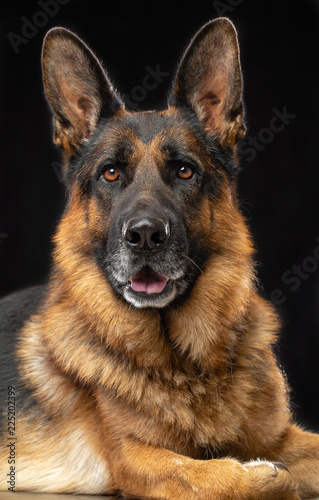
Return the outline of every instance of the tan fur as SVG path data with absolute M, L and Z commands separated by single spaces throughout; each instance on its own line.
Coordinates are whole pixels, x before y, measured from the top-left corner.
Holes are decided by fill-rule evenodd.
M 231 498 L 232 480 L 243 498 L 260 498 L 253 494 L 257 471 L 261 487 L 273 478 L 273 491 L 263 493 L 263 498 L 298 498 L 292 493 L 276 497 L 277 489 L 290 491 L 289 475 L 283 470 L 276 474 L 270 466 L 259 464 L 256 470 L 230 460 L 207 462 L 192 462 L 189 457 L 202 461 L 209 451 L 215 457 L 239 457 L 244 463 L 255 458 L 281 460 L 291 467 L 298 458 L 287 458 L 281 450 L 284 436 L 291 433 L 285 381 L 274 361 L 271 346 L 275 341 L 278 323 L 273 309 L 256 295 L 252 284 L 251 245 L 241 217 L 227 191 L 214 228 L 237 237 L 236 253 L 222 238 L 214 243 L 224 250 L 199 278 L 189 301 L 181 308 L 161 314 L 156 310 L 135 310 L 115 298 L 98 269 L 79 252 L 79 238 L 84 226 L 80 222 L 80 209 L 75 200 L 70 212 L 61 223 L 57 236 L 56 265 L 58 281 L 52 283 L 45 308 L 24 330 L 20 350 L 22 369 L 29 384 L 37 389 L 38 400 L 54 413 L 59 410 L 65 412 L 65 420 L 57 427 L 49 425 L 38 431 L 36 422 L 22 424 L 20 462 L 26 464 L 20 476 L 21 489 L 107 493 L 115 489 L 151 498 L 205 498 L 217 494 L 221 498 Z M 104 460 L 105 482 L 99 477 L 93 490 L 88 476 L 87 461 L 79 462 L 81 482 L 71 472 L 67 480 L 59 480 L 59 462 L 74 464 L 76 454 L 73 447 L 76 443 L 95 464 Z M 38 449 L 39 441 L 43 449 L 56 450 L 50 459 L 44 460 Z M 43 471 L 46 481 L 29 473 L 29 460 L 34 470 Z M 239 247 L 247 259 L 238 259 Z M 301 492 L 307 483 L 302 476 Z M 76 380 L 91 390 L 78 387 Z M 93 457 L 87 447 L 93 445 Z
M 177 123 L 180 110 L 177 102 L 158 115 L 176 120 L 173 126 L 146 143 L 124 130 L 122 124 L 127 112 L 122 109 L 116 112 L 107 134 L 91 147 L 89 162 L 73 183 L 67 208 L 55 235 L 54 263 L 47 295 L 42 306 L 21 331 L 17 355 L 20 361 L 20 374 L 39 404 L 18 418 L 19 433 L 17 490 L 106 494 L 120 494 L 143 499 L 188 500 L 296 500 L 319 495 L 319 436 L 305 432 L 294 424 L 290 410 L 286 380 L 277 366 L 273 351 L 280 326 L 276 312 L 256 291 L 252 243 L 245 221 L 238 208 L 235 182 L 219 166 L 214 164 L 195 134 Z M 128 140 L 133 145 L 129 164 L 135 180 L 143 179 L 145 204 L 152 202 L 152 186 L 158 182 L 167 196 L 173 195 L 161 178 L 166 169 L 162 146 L 169 135 L 189 146 L 201 158 L 202 168 L 219 178 L 218 196 L 203 195 L 194 211 L 187 211 L 188 199 L 184 200 L 187 227 L 195 240 L 203 239 L 212 250 L 189 295 L 178 307 L 136 308 L 116 295 L 94 257 L 94 248 L 109 230 L 113 207 L 111 201 L 105 203 L 102 211 L 96 197 L 85 197 L 81 189 L 80 175 L 89 177 L 109 146 L 109 130 L 121 141 Z M 60 37 L 82 61 L 91 56 L 68 34 L 58 31 L 49 36 L 43 62 L 50 65 L 46 80 L 49 94 L 61 84 L 59 79 L 50 83 L 56 65 L 47 63 L 54 59 Z M 56 131 L 62 141 L 66 159 L 83 142 L 85 121 L 81 113 L 72 120 L 77 132 L 66 135 L 65 125 Z M 219 21 L 214 36 L 220 41 L 224 24 L 228 57 L 238 59 L 237 38 L 227 20 Z M 224 68 L 221 73 L 228 109 L 232 104 L 241 107 L 239 84 L 241 73 L 237 67 L 235 87 L 226 82 Z M 223 129 L 229 140 L 225 142 L 217 125 L 215 111 L 211 111 L 209 121 L 220 141 L 235 148 L 242 116 L 237 115 L 234 136 L 227 127 Z M 90 118 L 98 116 L 102 101 L 78 84 L 76 100 L 84 93 L 96 109 Z M 60 105 L 55 97 L 50 101 L 55 113 Z M 205 129 L 205 119 L 197 109 L 199 119 Z M 5 462 L 7 451 L 2 451 L 1 464 Z M 181 90 L 181 84 L 176 82 L 176 96 Z M 217 119 L 225 120 L 225 109 Z M 70 92 L 67 88 L 61 91 L 65 97 Z M 61 111 L 70 112 L 68 103 Z M 45 409 L 45 417 L 39 413 L 39 408 Z M 4 481 L 0 489 L 7 489 Z

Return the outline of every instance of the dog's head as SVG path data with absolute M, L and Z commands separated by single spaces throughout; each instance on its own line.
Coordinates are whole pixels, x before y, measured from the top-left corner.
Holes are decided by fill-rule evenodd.
M 51 29 L 45 38 L 43 50 L 43 69 L 45 92 L 54 114 L 54 141 L 62 148 L 65 160 L 64 178 L 69 192 L 69 202 L 64 220 L 68 220 L 69 241 L 78 257 L 84 256 L 97 265 L 116 293 L 136 307 L 163 307 L 177 302 L 189 292 L 208 261 L 221 254 L 226 256 L 232 247 L 232 255 L 236 255 L 237 228 L 240 221 L 232 189 L 237 166 L 236 145 L 245 132 L 243 121 L 242 80 L 236 31 L 229 20 L 220 18 L 205 25 L 192 40 L 179 65 L 167 109 L 163 111 L 129 112 L 112 86 L 107 75 L 94 55 L 79 38 L 67 30 L 60 28 Z

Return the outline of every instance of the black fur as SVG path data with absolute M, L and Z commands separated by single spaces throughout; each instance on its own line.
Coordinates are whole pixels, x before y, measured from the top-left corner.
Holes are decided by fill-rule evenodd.
M 28 320 L 38 309 L 45 295 L 46 287 L 43 285 L 16 292 L 0 300 L 0 344 L 1 348 L 0 361 L 0 401 L 1 415 L 5 415 L 1 420 L 1 426 L 6 425 L 7 404 L 8 396 L 8 387 L 12 385 L 15 389 L 16 397 L 17 410 L 21 410 L 27 406 L 33 404 L 31 392 L 23 384 L 20 377 L 18 366 L 19 363 L 15 355 L 19 332 L 23 326 Z

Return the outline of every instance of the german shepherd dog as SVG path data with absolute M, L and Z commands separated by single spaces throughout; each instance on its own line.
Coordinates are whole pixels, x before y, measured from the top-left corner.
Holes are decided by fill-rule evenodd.
M 236 198 L 237 144 L 245 132 L 242 97 L 242 79 L 236 30 L 229 20 L 220 18 L 205 24 L 192 40 L 179 64 L 167 107 L 164 111 L 128 112 L 96 57 L 79 38 L 64 28 L 53 28 L 46 36 L 43 49 L 43 71 L 45 92 L 54 116 L 54 142 L 61 147 L 64 157 L 64 177 L 69 199 L 54 239 L 55 247 L 49 283 L 45 288 L 33 288 L 4 298 L 1 303 L 2 395 L 1 490 L 111 494 L 147 499 L 184 500 L 262 500 L 294 500 L 319 496 L 319 436 L 305 431 L 292 422 L 285 378 L 276 363 L 272 348 L 280 325 L 273 307 L 257 294 L 251 238 Z

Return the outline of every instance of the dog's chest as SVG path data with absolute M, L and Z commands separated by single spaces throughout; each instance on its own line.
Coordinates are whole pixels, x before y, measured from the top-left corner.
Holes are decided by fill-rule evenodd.
M 103 391 L 103 395 L 98 398 L 104 415 L 112 432 L 126 434 L 153 445 L 167 448 L 176 452 L 201 457 L 204 450 L 218 448 L 224 443 L 234 438 L 238 433 L 239 422 L 234 415 L 229 415 L 229 393 L 226 377 L 217 379 L 211 374 L 186 373 L 175 369 L 170 375 L 156 372 L 144 374 L 142 385 L 140 380 L 141 374 L 130 373 L 129 392 L 124 396 L 123 391 L 120 397 L 114 389 Z M 225 419 L 231 420 L 235 425 L 225 427 Z M 136 376 L 136 393 L 132 383 Z

